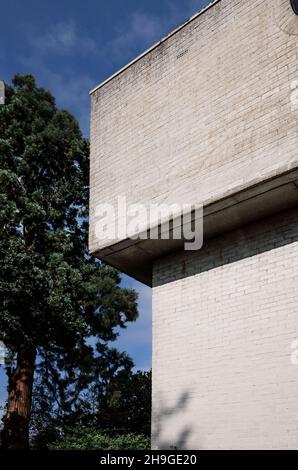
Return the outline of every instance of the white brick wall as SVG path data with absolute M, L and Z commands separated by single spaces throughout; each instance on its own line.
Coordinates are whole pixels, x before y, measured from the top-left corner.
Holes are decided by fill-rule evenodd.
M 298 108 L 291 100 L 295 93 L 294 84 L 298 77 L 298 17 L 293 14 L 288 0 L 220 0 L 161 44 L 92 94 L 91 153 L 90 246 L 92 253 L 108 243 L 94 240 L 95 207 L 102 202 L 114 203 L 117 195 L 126 195 L 129 202 L 162 202 L 177 203 L 186 202 L 206 204 L 276 174 L 298 166 L 297 146 L 298 142 L 297 128 Z
M 95 240 L 95 207 L 102 202 L 115 203 L 117 196 L 125 195 L 129 202 L 150 202 L 207 204 L 271 177 L 298 167 L 298 94 L 298 18 L 291 10 L 289 0 L 221 0 L 92 94 L 91 151 L 90 250 L 97 253 L 107 243 Z M 290 364 L 291 342 L 298 338 L 298 212 L 294 210 L 208 241 L 199 253 L 179 253 L 154 262 L 153 272 L 153 446 L 201 449 L 237 449 L 298 448 L 298 367 Z
M 154 448 L 225 449 L 298 449 L 298 366 L 291 365 L 291 344 L 298 336 L 298 208 L 208 241 L 200 252 L 192 253 L 182 252 L 160 260 L 153 265 L 153 444 Z

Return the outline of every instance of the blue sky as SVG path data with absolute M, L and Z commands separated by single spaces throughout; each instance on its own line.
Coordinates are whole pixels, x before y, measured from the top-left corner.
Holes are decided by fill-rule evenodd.
M 15 73 L 33 73 L 39 85 L 50 89 L 56 98 L 58 106 L 66 108 L 76 116 L 85 135 L 89 136 L 89 90 L 94 87 L 160 39 L 210 2 L 206 0 L 91 0 L 46 0 L 11 0 L 0 4 L 1 29 L 0 34 L 0 78 L 8 82 Z M 151 293 L 150 289 L 124 275 L 122 284 L 135 288 L 139 291 L 139 319 L 120 335 L 117 345 L 119 349 L 127 351 L 133 358 L 137 369 L 147 369 L 151 367 Z M 3 373 L 0 377 L 0 396 L 3 385 Z

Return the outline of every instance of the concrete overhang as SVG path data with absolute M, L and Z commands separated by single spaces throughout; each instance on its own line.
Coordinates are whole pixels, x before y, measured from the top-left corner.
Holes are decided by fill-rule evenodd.
M 90 190 L 90 219 L 89 246 L 91 254 L 149 286 L 152 284 L 152 268 L 154 261 L 175 251 L 183 250 L 185 240 L 130 239 L 123 235 L 114 240 L 102 240 L 98 233 L 98 207 L 105 203 L 116 208 L 116 196 L 126 196 L 128 204 L 141 204 L 147 206 L 160 202 L 169 205 L 185 201 L 204 206 L 204 241 L 276 213 L 298 205 L 297 60 L 298 17 L 293 13 L 289 0 L 279 0 L 269 10 L 263 2 L 232 2 L 216 0 L 187 22 L 136 59 L 92 90 Z
M 290 208 L 298 207 L 298 168 L 268 179 L 246 188 L 240 189 L 231 194 L 216 201 L 207 202 L 204 206 L 204 241 L 263 218 Z M 144 240 L 133 240 L 128 238 L 120 242 L 103 248 L 93 253 L 98 258 L 148 286 L 152 286 L 152 263 L 157 259 L 184 248 L 185 240 L 154 240 L 150 239 Z

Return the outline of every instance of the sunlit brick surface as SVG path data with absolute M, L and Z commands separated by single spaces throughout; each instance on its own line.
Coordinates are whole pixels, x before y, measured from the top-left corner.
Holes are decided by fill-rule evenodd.
M 181 253 L 158 261 L 154 266 L 153 313 L 153 443 L 154 448 L 224 449 L 298 449 L 298 408 L 297 401 L 298 379 L 298 366 L 291 363 L 291 343 L 298 338 L 298 208 L 220 237 L 206 243 L 204 248 L 196 254 Z
M 114 203 L 118 195 L 125 195 L 130 202 L 207 203 L 298 165 L 297 146 L 298 90 L 298 19 L 292 11 L 288 0 L 221 0 L 175 34 L 92 94 L 91 153 L 90 248 L 93 252 L 110 243 L 94 239 L 95 209 L 100 202 Z M 292 100 L 297 93 L 297 104 Z

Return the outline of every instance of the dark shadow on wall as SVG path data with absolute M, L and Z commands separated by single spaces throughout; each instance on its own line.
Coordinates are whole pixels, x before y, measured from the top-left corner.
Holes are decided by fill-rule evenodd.
M 298 241 L 298 208 L 294 208 L 263 219 L 262 221 L 257 222 L 246 225 L 239 229 L 226 233 L 220 235 L 205 241 L 201 250 L 195 251 L 181 251 L 173 255 L 169 255 L 155 262 L 153 281 L 153 287 L 157 287 L 172 282 L 215 269 L 221 266 L 231 264 L 243 259 L 258 255 Z
M 152 434 L 152 448 L 160 450 L 179 450 L 188 449 L 187 444 L 192 431 L 192 429 L 190 425 L 185 426 L 179 431 L 173 440 L 166 440 L 163 436 L 163 432 L 164 428 L 168 429 L 168 425 L 167 421 L 172 418 L 177 416 L 179 420 L 179 414 L 185 412 L 190 403 L 190 394 L 187 392 L 183 392 L 174 406 L 168 406 L 163 399 L 158 400 L 159 404 L 159 408 L 154 410 L 153 417 L 154 420 Z

